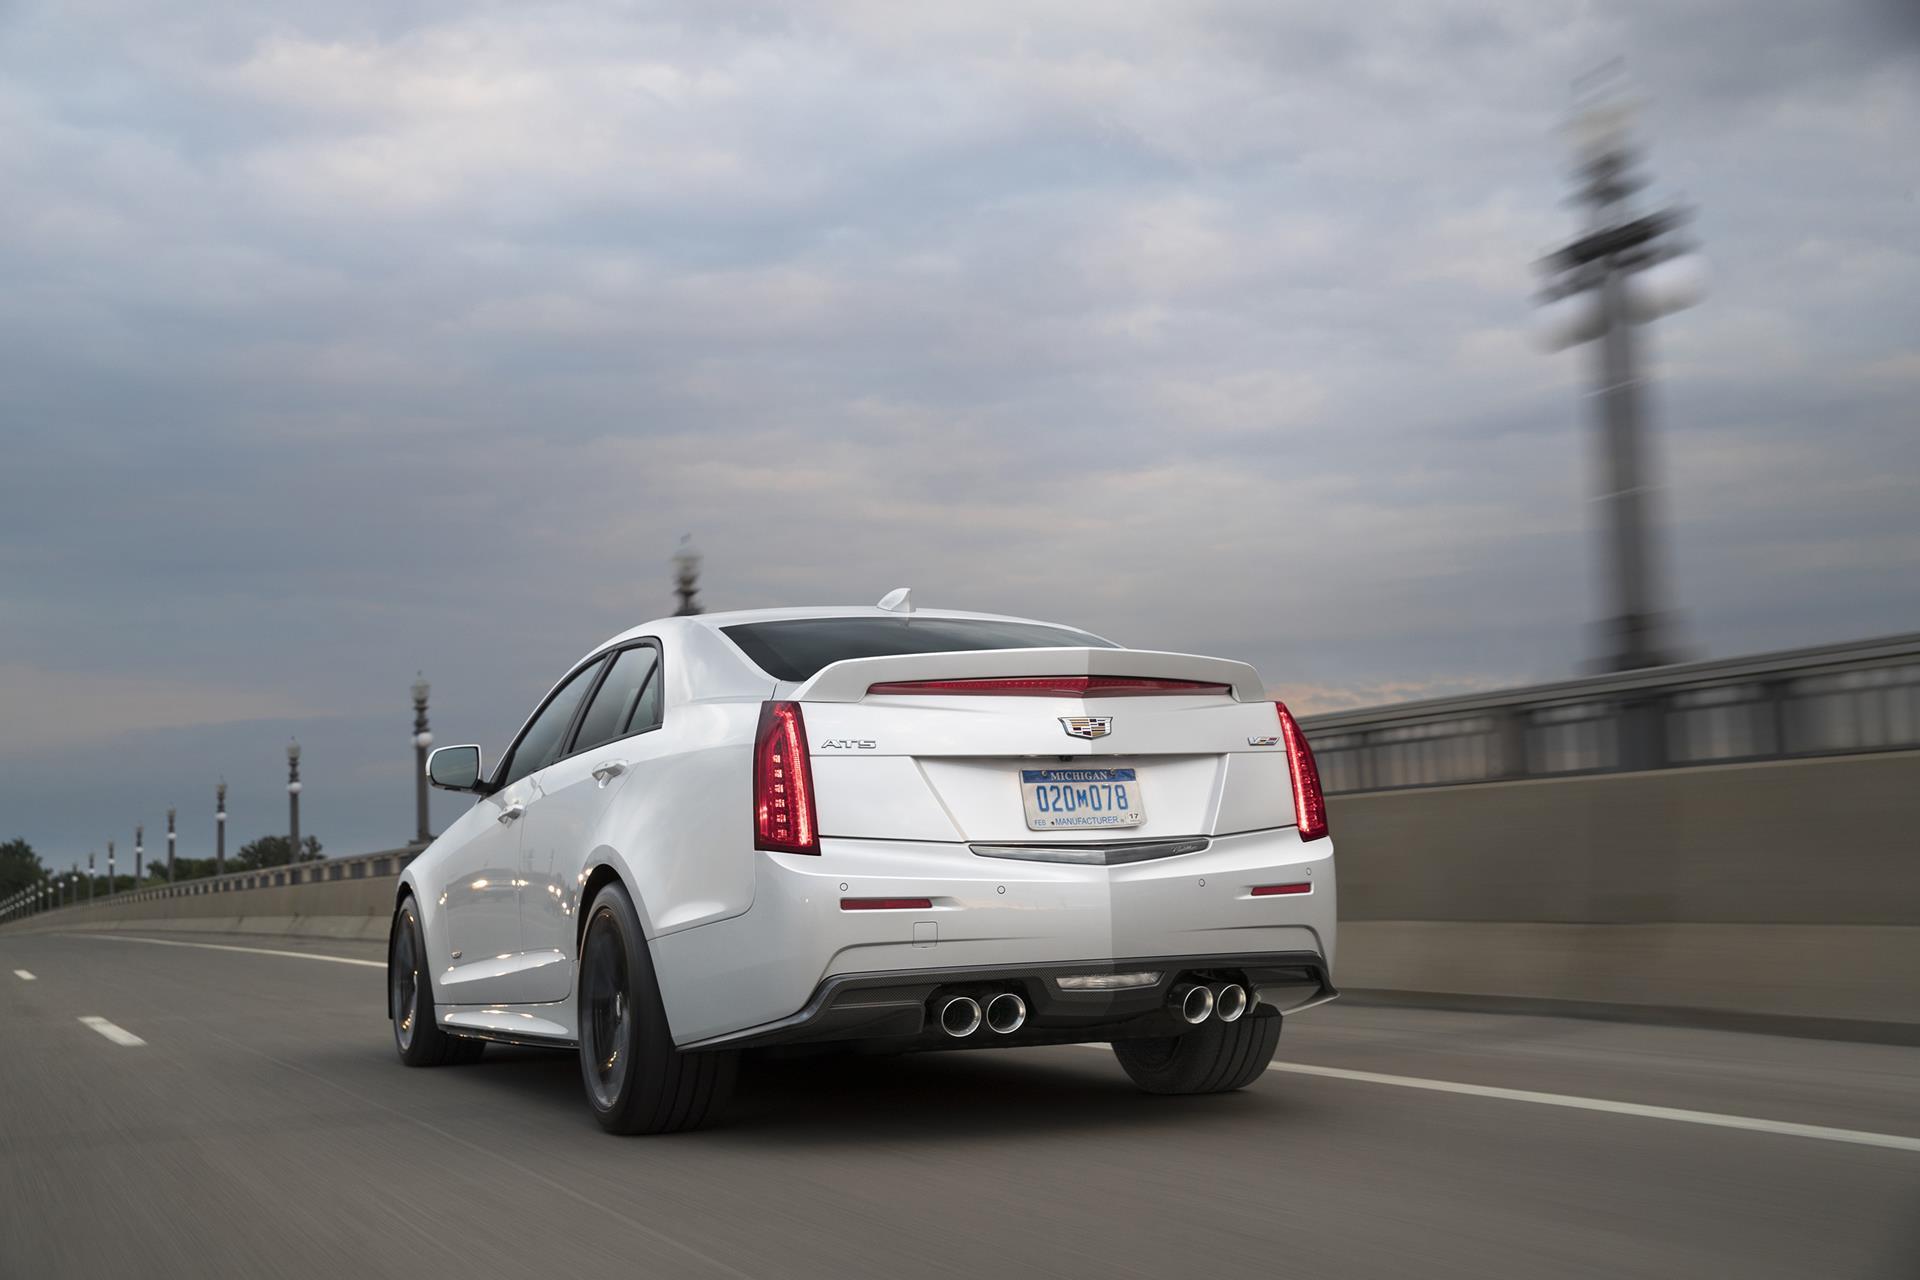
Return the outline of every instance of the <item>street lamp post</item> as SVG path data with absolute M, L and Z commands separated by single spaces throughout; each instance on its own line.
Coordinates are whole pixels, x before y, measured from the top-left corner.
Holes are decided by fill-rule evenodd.
M 117 891 L 117 879 L 115 861 L 115 844 L 113 840 L 108 840 L 108 895 L 110 899 Z
M 171 805 L 167 810 L 167 879 L 170 886 L 174 881 L 175 875 L 176 832 L 175 825 L 176 810 Z
M 89 906 L 93 905 L 95 892 L 96 873 L 95 864 L 96 851 L 90 851 L 88 863 L 87 884 L 88 889 L 87 900 Z
M 673 558 L 675 577 L 675 592 L 678 597 L 678 604 L 675 610 L 675 616 L 688 616 L 701 614 L 703 610 L 697 599 L 698 581 L 701 564 L 701 555 L 691 544 L 691 534 L 682 536 L 678 549 Z
M 432 838 L 429 826 L 429 797 L 426 770 L 428 754 L 433 740 L 428 723 L 427 710 L 430 687 L 423 674 L 417 673 L 417 677 L 411 688 L 414 711 L 414 743 L 416 754 L 415 785 L 416 795 L 416 827 L 415 842 L 425 846 Z
M 289 883 L 291 883 L 292 867 L 298 857 L 300 845 L 299 812 L 299 799 L 302 788 L 299 776 L 300 747 L 296 740 L 292 740 L 286 750 L 289 770 L 287 788 L 289 799 L 290 844 L 289 849 Z
M 1612 670 L 1640 669 L 1676 660 L 1652 540 L 1652 479 L 1634 327 L 1696 302 L 1704 284 L 1704 268 L 1676 232 L 1691 215 L 1678 205 L 1640 215 L 1631 199 L 1647 182 L 1633 170 L 1637 154 L 1630 137 L 1633 103 L 1617 91 L 1601 91 L 1579 110 L 1573 122 L 1581 185 L 1576 198 L 1589 211 L 1586 230 L 1537 264 L 1548 280 L 1542 289 L 1542 337 L 1551 349 L 1598 340 L 1596 402 L 1602 441 L 1602 478 L 1599 497 L 1606 523 L 1607 609 L 1602 667 Z
M 136 825 L 136 841 L 135 852 L 136 856 L 135 891 L 139 889 L 143 871 L 143 825 Z
M 218 783 L 216 790 L 216 874 L 224 874 L 224 855 L 225 829 L 227 817 L 226 806 L 226 785 L 223 780 Z

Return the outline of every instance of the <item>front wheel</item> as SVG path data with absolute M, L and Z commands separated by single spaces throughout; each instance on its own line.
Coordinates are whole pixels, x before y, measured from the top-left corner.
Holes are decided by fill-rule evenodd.
M 1193 1095 L 1239 1090 L 1259 1078 L 1273 1058 L 1282 1025 L 1281 1015 L 1268 1009 L 1257 1009 L 1231 1024 L 1212 1019 L 1191 1031 L 1175 1036 L 1113 1041 L 1112 1048 L 1123 1069 L 1140 1089 L 1165 1095 Z
M 624 888 L 615 882 L 602 889 L 594 899 L 586 925 L 578 974 L 580 1064 L 589 1105 L 602 1128 L 617 1134 L 666 1133 L 698 1128 L 721 1110 L 731 1092 L 737 1069 L 737 1053 L 724 1051 L 682 1052 L 673 1046 L 654 971 L 634 907 Z

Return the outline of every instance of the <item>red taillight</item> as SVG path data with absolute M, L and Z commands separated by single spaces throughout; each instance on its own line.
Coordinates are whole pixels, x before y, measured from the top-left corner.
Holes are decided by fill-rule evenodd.
M 896 910 L 931 909 L 932 904 L 930 898 L 843 898 L 840 902 L 841 909 L 850 911 L 861 910 Z
M 1310 881 L 1284 884 L 1257 886 L 1251 890 L 1251 896 L 1283 896 L 1307 894 L 1313 890 Z
M 1328 835 L 1328 822 L 1325 801 L 1314 757 L 1303 732 L 1283 702 L 1276 703 L 1291 778 L 1298 833 L 1303 842 L 1317 839 Z
M 875 683 L 869 686 L 869 694 L 914 694 L 1053 697 L 1071 698 L 1228 694 L 1230 685 L 1186 680 L 1120 676 L 1081 675 L 942 679 Z
M 794 702 L 770 701 L 763 704 L 754 750 L 753 784 L 757 850 L 819 854 L 811 777 L 800 706 Z

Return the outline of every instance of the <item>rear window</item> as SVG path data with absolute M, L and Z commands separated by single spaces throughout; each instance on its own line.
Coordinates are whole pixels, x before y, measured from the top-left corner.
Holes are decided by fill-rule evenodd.
M 849 617 L 793 619 L 722 627 L 722 632 L 746 653 L 761 669 L 780 681 L 808 680 L 824 667 L 840 660 L 909 654 L 1029 648 L 1119 647 L 1086 633 L 1044 624 L 971 619 Z

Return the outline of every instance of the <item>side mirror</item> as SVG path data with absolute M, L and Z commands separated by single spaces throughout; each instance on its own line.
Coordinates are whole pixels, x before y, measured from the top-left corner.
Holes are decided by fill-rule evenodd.
M 435 749 L 429 756 L 427 764 L 427 778 L 433 786 L 454 791 L 476 792 L 481 790 L 481 748 L 477 745 L 455 745 Z

